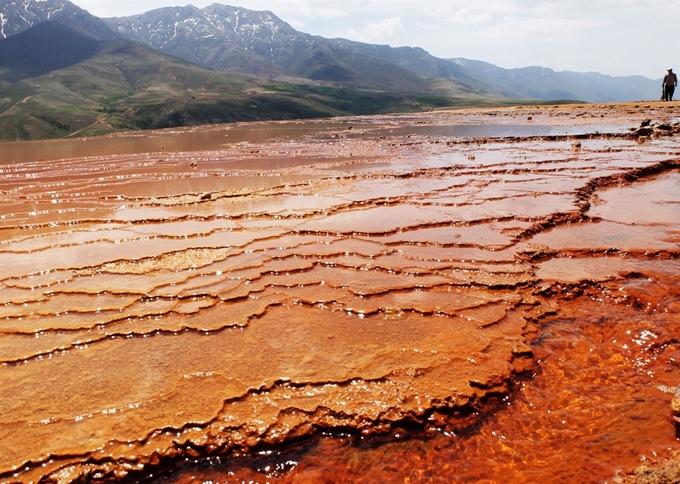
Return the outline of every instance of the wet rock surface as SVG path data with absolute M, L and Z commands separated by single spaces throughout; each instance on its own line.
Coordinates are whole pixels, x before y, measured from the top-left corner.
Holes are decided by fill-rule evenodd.
M 659 389 L 680 384 L 678 333 L 680 329 L 680 109 L 671 104 L 558 106 L 212 127 L 85 140 L 4 144 L 0 186 L 0 477 L 1 482 L 104 480 L 292 480 L 333 479 L 348 482 L 369 474 L 377 479 L 504 479 L 512 471 L 519 483 L 556 475 L 601 482 L 638 465 L 641 454 L 667 458 L 677 445 L 670 407 L 674 395 Z M 573 447 L 567 461 L 555 458 L 567 444 Z

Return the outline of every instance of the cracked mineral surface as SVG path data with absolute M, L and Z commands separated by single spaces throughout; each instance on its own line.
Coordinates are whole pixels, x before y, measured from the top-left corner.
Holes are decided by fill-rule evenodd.
M 680 105 L 654 104 L 572 105 L 449 111 L 421 114 L 213 126 L 62 141 L 2 143 L 0 156 L 0 482 L 146 481 L 409 482 L 613 482 L 643 463 L 663 462 L 679 449 L 670 408 L 680 376 Z M 649 117 L 645 132 L 635 129 Z

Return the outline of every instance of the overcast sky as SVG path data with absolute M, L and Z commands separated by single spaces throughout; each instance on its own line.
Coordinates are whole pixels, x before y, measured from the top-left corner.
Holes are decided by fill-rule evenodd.
M 329 38 L 340 37 L 369 43 L 421 47 L 437 57 L 446 58 L 461 57 L 485 61 L 506 68 L 533 66 L 538 65 L 560 71 L 567 70 L 582 72 L 594 71 L 611 75 L 641 75 L 654 79 L 662 77 L 669 66 L 680 72 L 680 0 L 487 0 L 483 1 L 455 0 L 220 0 L 216 2 L 253 10 L 269 10 L 299 31 Z M 71 0 L 77 5 L 100 17 L 125 16 L 137 14 L 159 7 L 187 5 L 179 0 Z M 204 8 L 217 0 L 195 0 L 189 3 Z

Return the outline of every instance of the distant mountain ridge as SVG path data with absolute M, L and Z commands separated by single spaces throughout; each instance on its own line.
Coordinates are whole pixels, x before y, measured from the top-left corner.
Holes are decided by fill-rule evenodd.
M 519 97 L 550 100 L 555 99 L 575 99 L 593 102 L 607 102 L 657 99 L 660 94 L 661 82 L 640 76 L 615 77 L 593 72 L 582 73 L 567 71 L 558 72 L 551 69 L 537 66 L 511 69 L 504 69 L 489 63 L 461 58 L 449 59 L 449 61 L 464 68 L 469 72 L 493 86 L 494 92 L 511 97 Z
M 439 59 L 417 47 L 396 47 L 368 44 L 341 39 L 327 39 L 297 31 L 270 11 L 257 11 L 217 4 L 200 9 L 194 6 L 161 8 L 128 17 L 98 19 L 67 0 L 0 0 L 0 37 L 10 37 L 42 21 L 56 19 L 99 40 L 121 37 L 140 42 L 189 61 L 217 70 L 275 78 L 294 76 L 341 86 L 441 94 L 447 96 L 551 100 L 578 100 L 590 102 L 625 101 L 657 98 L 660 82 L 639 76 L 615 77 L 592 73 L 558 72 L 538 67 L 504 69 L 485 62 L 462 59 Z
M 359 58 L 366 57 L 405 69 L 421 77 L 446 79 L 456 84 L 455 88 L 448 87 L 450 93 L 466 95 L 480 95 L 489 94 L 517 99 L 578 100 L 593 102 L 635 100 L 656 97 L 657 83 L 640 76 L 636 78 L 604 76 L 596 73 L 560 73 L 544 68 L 504 69 L 479 61 L 462 62 L 463 59 L 438 59 L 419 47 L 394 47 L 356 42 L 344 39 L 328 39 L 299 32 L 269 11 L 256 12 L 241 8 L 213 4 L 202 9 L 194 7 L 167 7 L 128 17 L 104 19 L 111 28 L 122 36 L 143 42 L 183 58 L 220 70 L 253 74 L 267 71 L 253 71 L 251 66 L 258 65 L 261 70 L 267 62 L 289 73 L 317 80 L 362 83 L 366 85 L 394 88 L 399 85 L 367 79 L 366 73 L 379 67 L 384 73 L 390 69 L 368 62 L 370 68 L 363 67 L 357 74 L 355 66 Z M 218 39 L 230 47 L 230 54 L 219 57 L 210 54 L 213 42 Z M 250 59 L 249 66 L 233 63 L 233 52 L 242 48 L 241 57 Z M 404 79 L 409 77 L 402 71 L 387 75 Z M 413 89 L 418 80 L 411 80 L 408 88 Z M 348 52 L 357 57 L 349 58 L 342 52 Z M 187 48 L 188 44 L 192 46 L 190 55 Z M 281 72 L 274 68 L 270 72 Z
M 259 12 L 225 5 L 213 4 L 202 9 L 191 6 L 162 8 L 127 17 L 104 19 L 109 27 L 123 37 L 143 43 L 193 62 L 221 71 L 270 76 L 290 75 L 351 86 L 417 92 L 430 92 L 431 88 L 427 78 L 439 77 L 416 71 L 393 61 L 389 56 L 378 56 L 348 48 L 340 42 L 299 32 L 268 10 Z M 452 91 L 484 93 L 470 85 L 462 85 L 453 75 L 448 89 Z

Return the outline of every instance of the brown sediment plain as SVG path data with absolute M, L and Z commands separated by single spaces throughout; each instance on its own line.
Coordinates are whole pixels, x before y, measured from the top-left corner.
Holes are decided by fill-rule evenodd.
M 680 104 L 654 103 L 525 107 L 192 128 L 72 140 L 0 143 L 0 482 L 146 481 L 279 482 L 617 482 L 643 463 L 665 463 L 679 447 L 670 408 L 680 373 Z

